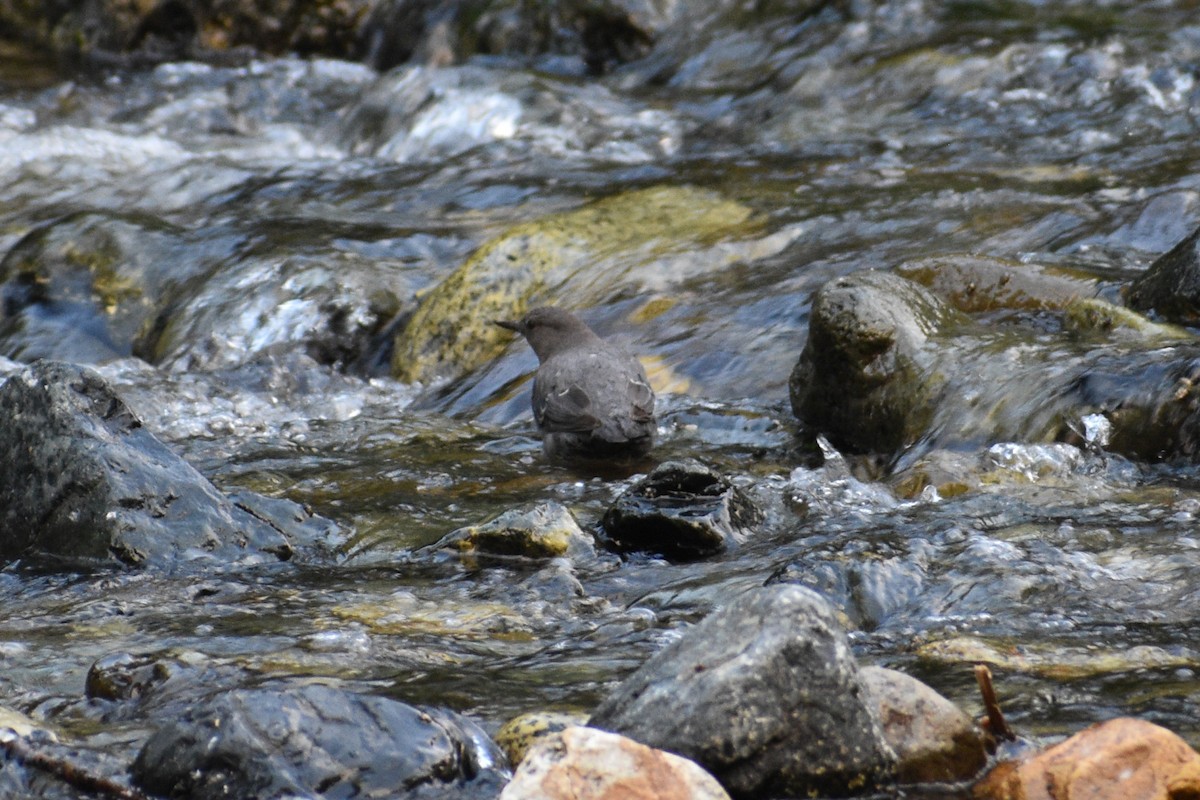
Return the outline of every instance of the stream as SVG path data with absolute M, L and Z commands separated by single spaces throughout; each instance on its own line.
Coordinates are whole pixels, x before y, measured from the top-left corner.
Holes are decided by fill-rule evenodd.
M 22 711 L 83 748 L 130 760 L 149 733 L 145 720 L 83 693 L 92 664 L 124 654 L 187 664 L 215 689 L 307 679 L 461 712 L 490 732 L 526 710 L 590 711 L 623 677 L 727 598 L 774 577 L 812 585 L 839 606 L 859 660 L 907 671 L 978 716 L 973 664 L 989 662 L 1008 721 L 1028 737 L 1060 737 L 1119 714 L 1155 721 L 1200 746 L 1200 536 L 1200 470 L 1192 462 L 1136 462 L 1096 447 L 965 438 L 920 454 L 967 486 L 947 497 L 870 458 L 838 452 L 795 419 L 787 381 L 804 345 L 812 294 L 830 278 L 950 253 L 977 254 L 1085 274 L 1108 297 L 1200 224 L 1200 22 L 1186 3 L 1047 3 L 835 3 L 801 18 L 769 3 L 592 78 L 564 60 L 477 56 L 455 66 L 404 65 L 385 72 L 337 60 L 284 57 L 223 66 L 184 62 L 133 71 L 65 73 L 17 49 L 0 60 L 0 283 L 30 254 L 51 270 L 58 299 L 41 318 L 0 318 L 0 376 L 39 356 L 87 362 L 102 373 L 151 431 L 224 490 L 245 489 L 302 503 L 342 526 L 346 544 L 330 559 L 164 574 L 103 564 L 84 570 L 22 560 L 0 570 L 0 705 Z M 659 394 L 657 461 L 695 457 L 730 476 L 767 514 L 740 546 L 683 564 L 644 554 L 541 561 L 467 555 L 431 547 L 450 532 L 513 508 L 551 499 L 568 506 L 586 530 L 635 478 L 600 479 L 545 461 L 528 404 L 534 356 L 521 340 L 464 374 L 412 382 L 390 376 L 391 342 L 423 297 L 483 245 L 520 224 L 573 212 L 597 200 L 661 185 L 694 189 L 746 209 L 738 231 L 602 257 L 573 284 L 546 286 L 544 300 L 574 307 L 596 331 L 644 357 Z M 1029 398 L 1014 392 L 1006 412 L 1018 416 Z

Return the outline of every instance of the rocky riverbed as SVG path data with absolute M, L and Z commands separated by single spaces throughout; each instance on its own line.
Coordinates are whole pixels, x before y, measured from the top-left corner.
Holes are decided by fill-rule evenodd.
M 509 772 L 490 738 L 512 717 L 535 710 L 591 716 L 640 668 L 716 611 L 794 583 L 823 595 L 859 671 L 888 667 L 919 679 L 976 717 L 981 711 L 972 665 L 989 663 L 1010 725 L 1041 744 L 1120 715 L 1158 724 L 1198 745 L 1197 544 L 1195 238 L 1200 212 L 1195 140 L 1200 30 L 1187 3 L 896 3 L 686 3 L 651 14 L 611 3 L 543 17 L 505 4 L 424 4 L 406 26 L 401 4 L 318 3 L 270 29 L 214 3 L 160 3 L 158 18 L 29 17 L 25 3 L 0 12 L 0 288 L 0 399 L 5 404 L 0 705 L 45 731 L 39 746 L 103 775 L 167 795 L 189 771 L 152 777 L 142 767 L 196 735 L 167 721 L 306 719 L 309 713 L 374 716 L 381 729 L 435 743 L 405 764 L 497 795 Z M 650 464 L 604 476 L 545 462 L 528 407 L 534 355 L 488 323 L 542 302 L 570 306 L 601 334 L 641 355 L 658 395 L 659 438 Z M 702 503 L 664 538 L 616 525 L 672 491 Z M 87 796 L 9 758 L 0 787 L 37 798 Z M 276 782 L 283 792 L 336 779 L 317 768 Z M 886 795 L 895 766 L 884 756 L 865 770 Z M 529 543 L 519 525 L 530 513 L 550 535 Z M 330 727 L 311 746 L 332 753 L 346 736 Z M 405 779 L 372 773 L 362 787 Z

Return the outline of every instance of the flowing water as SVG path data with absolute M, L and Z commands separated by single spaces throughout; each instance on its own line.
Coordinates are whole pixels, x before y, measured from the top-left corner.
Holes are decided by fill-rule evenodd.
M 814 585 L 840 604 L 861 659 L 910 672 L 977 714 L 972 664 L 990 662 L 1009 721 L 1026 734 L 1063 734 L 1121 713 L 1157 721 L 1200 745 L 1198 472 L 1193 464 L 1148 464 L 1065 444 L 970 441 L 926 454 L 968 487 L 958 495 L 913 490 L 867 463 L 816 448 L 787 405 L 787 377 L 803 346 L 811 293 L 830 277 L 944 253 L 968 252 L 1080 270 L 1110 293 L 1200 223 L 1197 123 L 1200 26 L 1183 3 L 906 4 L 863 5 L 851 20 L 832 7 L 800 21 L 778 11 L 711 26 L 704 37 L 598 77 L 488 57 L 451 67 L 404 66 L 383 74 L 353 63 L 285 58 L 227 67 L 172 63 L 138 73 L 63 75 L 15 55 L 0 70 L 0 254 L 45 225 L 44 248 L 66 264 L 77 251 L 136 266 L 102 284 L 113 341 L 95 340 L 104 373 L 151 429 L 224 489 L 245 488 L 306 503 L 350 532 L 336 560 L 167 576 L 107 567 L 80 573 L 17 563 L 0 572 L 0 701 L 93 748 L 130 755 L 147 733 L 143 722 L 83 693 L 85 675 L 95 660 L 124 652 L 202 666 L 214 689 L 310 675 L 355 689 L 463 711 L 491 730 L 518 712 L 539 709 L 589 710 L 624 675 L 724 599 L 775 576 Z M 592 479 L 543 462 L 528 407 L 528 376 L 536 362 L 522 342 L 448 386 L 402 384 L 387 376 L 387 342 L 416 301 L 483 243 L 512 227 L 607 196 L 657 185 L 703 187 L 749 208 L 756 224 L 735 237 L 687 242 L 610 281 L 594 275 L 584 316 L 598 330 L 650 358 L 660 392 L 660 459 L 693 455 L 728 473 L 767 510 L 766 520 L 735 550 L 695 563 L 610 555 L 537 563 L 463 556 L 427 547 L 452 530 L 530 501 L 559 500 L 589 526 L 630 481 Z M 16 358 L 62 355 L 61 340 L 29 334 Z M 172 307 L 167 324 L 145 310 L 166 298 Z

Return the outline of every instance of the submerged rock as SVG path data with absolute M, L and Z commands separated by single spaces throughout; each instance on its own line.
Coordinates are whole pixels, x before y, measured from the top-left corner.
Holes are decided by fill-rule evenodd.
M 909 784 L 964 781 L 976 775 L 986 765 L 987 755 L 983 733 L 961 709 L 923 683 L 903 673 L 879 667 L 867 666 L 859 670 L 863 686 L 875 703 L 886 740 L 898 756 L 897 775 L 900 782 Z
M 414 2 L 410 0 L 376 0 L 360 31 L 364 58 L 381 70 L 410 61 L 439 64 L 458 63 L 477 52 L 531 57 L 549 53 L 579 57 L 578 69 L 599 73 L 614 64 L 644 55 L 661 29 L 680 14 L 679 4 L 650 4 L 628 0 L 574 1 L 550 3 L 514 3 L 489 0 L 460 0 L 456 2 Z
M 434 546 L 452 548 L 462 552 L 507 556 L 522 556 L 531 558 L 584 557 L 594 555 L 594 547 L 590 537 L 581 529 L 570 511 L 559 503 L 547 502 L 523 509 L 509 510 L 487 522 L 457 529 Z
M 330 534 L 333 527 L 288 501 L 234 502 L 146 430 L 108 383 L 95 372 L 74 365 L 41 361 L 12 376 L 0 388 L 0 415 L 7 421 L 0 433 L 0 556 L 11 559 L 38 552 L 64 558 L 115 559 L 130 565 L 173 566 L 194 558 L 228 564 L 291 558 L 295 544 L 284 531 L 311 533 L 313 540 Z M 275 522 L 282 510 L 286 519 Z
M 664 462 L 621 495 L 604 516 L 600 524 L 611 546 L 618 551 L 649 552 L 680 559 L 698 558 L 716 554 L 743 540 L 747 530 L 762 521 L 762 510 L 725 476 L 694 460 Z
M 1031 311 L 1062 308 L 1077 298 L 1093 296 L 1097 290 L 1097 280 L 1059 268 L 1047 267 L 988 256 L 969 254 L 955 254 L 911 261 L 897 267 L 896 274 L 925 286 L 959 310 L 970 313 L 1007 309 Z
M 759 589 L 740 597 L 694 626 L 623 682 L 598 708 L 588 724 L 694 760 L 714 775 L 734 797 L 823 795 L 842 796 L 868 792 L 892 780 L 896 757 L 885 740 L 870 698 L 864 689 L 846 637 L 831 607 L 818 595 L 801 587 L 778 585 Z
M 131 768 L 135 783 L 145 790 L 168 797 L 207 800 L 232 797 L 253 797 L 262 800 L 289 797 L 422 796 L 421 790 L 429 790 L 441 798 L 495 798 L 508 775 L 503 755 L 476 724 L 451 712 L 438 709 L 422 710 L 391 699 L 356 694 L 318 684 L 291 688 L 233 690 L 196 705 L 175 722 L 152 734 Z
M 1152 312 L 1172 321 L 1188 324 L 1200 323 L 1200 228 L 1198 228 L 1169 251 L 1154 261 L 1147 270 L 1130 284 L 1127 291 L 1127 299 L 1131 307 L 1143 312 Z
M 587 727 L 573 726 L 553 735 L 533 748 L 501 795 L 501 800 L 606 800 L 618 798 L 654 798 L 658 800 L 728 800 L 729 796 L 715 779 L 692 761 L 670 753 L 648 747 L 625 737 Z
M 96 364 L 132 354 L 169 287 L 187 281 L 192 260 L 180 257 L 181 234 L 165 224 L 142 217 L 108 215 L 90 212 L 68 215 L 34 229 L 14 245 L 0 262 L 0 353 L 27 362 L 41 358 Z
M 491 322 L 496 319 L 514 319 L 523 316 L 535 298 L 541 303 L 552 302 L 570 286 L 570 307 L 585 304 L 594 297 L 606 296 L 634 269 L 669 253 L 705 242 L 756 230 L 749 208 L 711 192 L 687 187 L 657 187 L 615 195 L 577 210 L 523 224 L 484 244 L 460 267 L 426 296 L 396 340 L 391 372 L 401 380 L 426 382 L 456 377 L 494 358 L 511 342 L 511 335 Z
M 1002 763 L 973 788 L 972 796 L 980 800 L 1072 800 L 1077 797 L 1092 800 L 1183 800 L 1200 796 L 1200 755 L 1176 734 L 1149 722 L 1130 718 L 1117 718 L 1089 727 L 1065 741 L 1023 761 Z

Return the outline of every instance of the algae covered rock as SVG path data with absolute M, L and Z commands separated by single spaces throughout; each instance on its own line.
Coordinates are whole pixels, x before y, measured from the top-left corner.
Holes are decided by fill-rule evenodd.
M 559 304 L 576 307 L 609 295 L 614 287 L 636 282 L 636 271 L 653 264 L 659 258 L 757 229 L 750 208 L 708 191 L 687 187 L 657 187 L 616 195 L 575 210 L 522 224 L 482 245 L 462 266 L 426 295 L 403 331 L 396 338 L 391 373 L 401 380 L 429 382 L 456 377 L 494 358 L 511 342 L 511 336 L 491 321 L 518 318 L 533 305 L 560 300 Z
M 1009 309 L 1030 311 L 1061 308 L 1077 298 L 1093 296 L 1097 290 L 1097 280 L 1060 268 L 1048 267 L 989 256 L 970 254 L 953 254 L 906 262 L 895 269 L 897 274 L 924 286 L 959 310 L 970 313 Z
M 537 743 L 564 730 L 569 727 L 586 724 L 586 715 L 560 712 L 539 712 L 535 711 L 519 715 L 508 721 L 496 732 L 494 739 L 508 757 L 511 764 L 515 766 L 521 763 L 528 751 Z
M 486 522 L 458 529 L 447 536 L 435 546 L 452 548 L 459 551 L 504 556 L 522 556 L 531 558 L 582 557 L 595 555 L 591 537 L 582 530 L 569 510 L 559 503 L 547 502 L 530 507 L 509 510 Z

